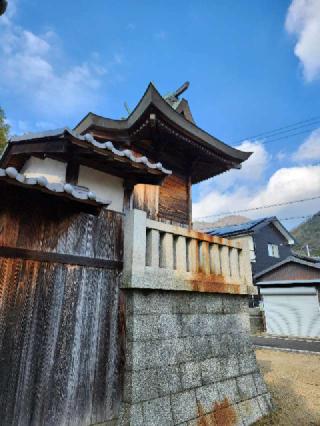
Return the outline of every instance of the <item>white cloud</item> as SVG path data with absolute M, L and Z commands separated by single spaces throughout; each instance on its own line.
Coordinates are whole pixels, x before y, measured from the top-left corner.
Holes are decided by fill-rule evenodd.
M 209 193 L 198 202 L 193 204 L 193 214 L 194 218 L 217 214 L 227 212 L 253 208 L 261 206 L 314 197 L 320 195 L 320 166 L 306 166 L 300 167 L 282 168 L 276 171 L 270 178 L 267 183 L 254 190 L 252 188 L 250 184 L 239 186 L 224 192 L 215 189 Z M 280 217 L 288 217 L 312 214 L 319 211 L 319 199 L 315 201 L 276 207 L 245 213 L 242 214 L 252 218 L 276 215 Z
M 215 179 L 215 183 L 221 184 L 225 186 L 225 181 L 227 182 L 229 187 L 236 183 L 251 182 L 251 183 L 260 181 L 264 174 L 270 160 L 270 156 L 266 150 L 264 145 L 259 141 L 252 142 L 248 140 L 241 143 L 241 145 L 236 146 L 236 149 L 247 152 L 252 152 L 252 154 L 247 161 L 244 162 L 242 166 L 241 171 L 237 170 L 231 170 L 230 172 L 220 176 Z
M 285 25 L 288 32 L 295 35 L 297 39 L 294 51 L 296 55 L 302 63 L 305 80 L 309 82 L 320 77 L 320 0 L 293 0 L 288 11 Z
M 61 48 L 61 41 L 56 33 L 49 31 L 43 34 L 36 34 L 13 23 L 12 12 L 4 19 L 0 19 L 0 89 L 15 96 L 19 102 L 25 104 L 26 108 L 31 109 L 37 113 L 39 120 L 51 121 L 68 120 L 95 108 L 100 99 L 101 87 L 104 76 L 107 74 L 108 68 L 120 65 L 122 61 L 121 55 L 115 55 L 106 66 L 102 65 L 99 57 L 95 54 L 88 54 L 88 60 L 84 62 L 70 65 L 70 58 L 65 58 L 65 53 Z
M 229 171 L 223 174 L 208 180 L 200 184 L 200 193 L 203 197 L 208 193 L 213 185 L 221 191 L 227 190 L 235 186 L 250 183 L 251 186 L 258 184 L 260 182 L 264 175 L 271 157 L 266 150 L 263 144 L 259 141 L 252 142 L 248 140 L 243 142 L 243 143 L 235 148 L 243 151 L 252 153 L 248 160 L 243 163 L 241 170 L 235 169 Z
M 298 150 L 294 153 L 292 157 L 294 161 L 298 162 L 313 161 L 320 161 L 320 127 L 312 132 L 308 138 L 299 146 Z
M 319 195 L 320 189 L 320 166 L 306 166 L 304 167 L 300 167 L 282 168 L 276 171 L 270 178 L 266 186 L 253 197 L 250 203 L 250 207 L 274 203 L 281 203 L 293 200 L 308 198 L 314 195 Z M 279 209 L 282 210 L 283 206 Z

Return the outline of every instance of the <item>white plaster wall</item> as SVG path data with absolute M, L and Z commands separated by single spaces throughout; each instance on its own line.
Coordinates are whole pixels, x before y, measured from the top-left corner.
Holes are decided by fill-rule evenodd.
M 64 183 L 66 176 L 66 169 L 67 165 L 66 163 L 48 158 L 42 159 L 35 157 L 31 156 L 26 162 L 22 168 L 21 173 L 28 177 L 35 177 L 44 176 L 49 182 L 54 183 Z
M 123 202 L 124 196 L 123 179 L 118 177 L 107 174 L 85 166 L 81 165 L 79 172 L 78 185 L 88 187 L 92 191 L 96 193 L 99 197 L 105 200 L 109 200 L 112 202 L 109 209 L 114 211 L 121 212 L 123 211 Z

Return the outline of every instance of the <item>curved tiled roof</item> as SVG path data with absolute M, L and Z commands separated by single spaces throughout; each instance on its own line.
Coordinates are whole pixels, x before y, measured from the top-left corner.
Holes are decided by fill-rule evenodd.
M 147 168 L 153 170 L 158 170 L 164 174 L 171 175 L 172 171 L 165 168 L 160 162 L 156 163 L 150 162 L 148 158 L 144 156 L 139 157 L 135 156 L 133 152 L 130 149 L 120 150 L 115 147 L 111 141 L 100 142 L 95 139 L 91 134 L 80 135 L 80 134 L 66 127 L 61 129 L 46 132 L 36 133 L 29 133 L 19 136 L 14 137 L 10 139 L 9 144 L 14 143 L 36 139 L 38 140 L 44 138 L 55 137 L 59 137 L 68 134 L 78 140 L 87 142 L 93 146 L 97 148 L 107 150 L 111 152 L 116 156 L 121 157 L 125 157 L 134 163 L 139 164 L 143 164 Z
M 18 172 L 14 167 L 9 167 L 5 169 L 0 168 L 0 180 L 13 181 L 11 182 L 24 187 L 29 188 L 34 187 L 36 189 L 49 193 L 58 195 L 64 193 L 68 198 L 72 198 L 78 201 L 93 203 L 103 206 L 107 206 L 111 204 L 111 201 L 101 199 L 94 192 L 89 190 L 87 191 L 79 187 L 72 185 L 68 183 L 50 183 L 44 176 L 32 177 L 28 177 Z
M 200 145 L 226 156 L 236 163 L 239 164 L 248 159 L 252 153 L 239 150 L 228 145 L 211 135 L 190 121 L 185 118 L 174 109 L 161 95 L 151 82 L 142 97 L 134 109 L 126 119 L 122 120 L 111 119 L 99 116 L 90 112 L 81 120 L 75 128 L 78 132 L 82 133 L 93 125 L 103 128 L 115 131 L 127 131 L 132 128 L 139 119 L 152 104 L 155 107 L 165 116 L 180 129 L 184 131 Z

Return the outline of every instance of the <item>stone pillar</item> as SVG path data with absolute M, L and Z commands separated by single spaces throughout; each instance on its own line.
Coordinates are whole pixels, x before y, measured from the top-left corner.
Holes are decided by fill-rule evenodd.
M 169 269 L 173 269 L 174 263 L 173 242 L 173 235 L 169 233 L 167 233 L 162 237 L 161 252 L 161 267 L 163 267 Z
M 186 238 L 182 236 L 178 236 L 180 237 L 177 237 L 176 246 L 176 269 L 179 271 L 187 272 L 187 255 Z
M 198 244 L 198 240 L 192 238 L 189 242 L 189 247 L 188 266 L 189 272 L 196 273 L 198 272 L 199 268 L 199 255 Z
M 150 230 L 147 235 L 146 256 L 146 265 L 154 267 L 159 267 L 160 252 L 159 247 L 160 249 L 160 236 L 159 231 L 155 230 Z
M 229 258 L 230 254 L 230 250 L 228 246 L 220 246 L 220 252 L 221 271 L 222 275 L 228 279 L 230 279 L 231 274 L 230 267 L 230 260 Z
M 201 242 L 200 250 L 200 254 L 201 260 L 200 258 L 201 272 L 202 272 L 206 274 L 210 274 L 210 265 L 209 250 L 209 246 L 208 242 L 203 242 L 205 241 Z
M 221 272 L 220 255 L 219 246 L 216 244 L 211 244 L 210 247 L 210 255 L 211 273 L 217 275 L 221 274 Z
M 125 283 L 127 282 L 134 286 L 133 279 L 139 279 L 139 277 L 143 277 L 146 263 L 146 212 L 137 209 L 127 212 L 124 223 L 124 260 L 123 279 Z
M 258 294 L 257 288 L 253 284 L 252 271 L 250 257 L 249 245 L 249 241 L 244 238 L 233 240 L 239 242 L 242 249 L 239 255 L 239 265 L 241 280 L 243 284 L 242 284 L 246 289 L 247 294 Z

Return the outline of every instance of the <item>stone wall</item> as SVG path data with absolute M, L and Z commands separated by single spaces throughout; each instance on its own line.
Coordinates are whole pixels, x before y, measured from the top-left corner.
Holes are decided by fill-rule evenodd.
M 270 397 L 257 365 L 255 355 L 249 338 L 249 320 L 246 296 L 235 295 L 172 291 L 128 289 L 126 293 L 126 363 L 124 375 L 124 387 L 122 408 L 119 421 L 121 425 L 145 426 L 188 425 L 248 425 L 270 412 L 272 408 Z

